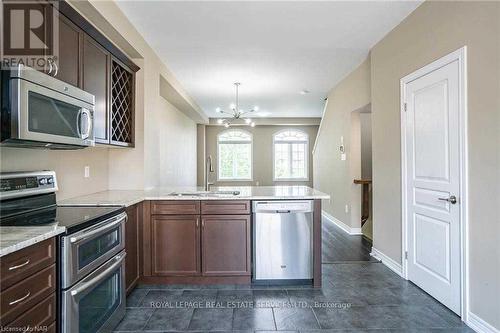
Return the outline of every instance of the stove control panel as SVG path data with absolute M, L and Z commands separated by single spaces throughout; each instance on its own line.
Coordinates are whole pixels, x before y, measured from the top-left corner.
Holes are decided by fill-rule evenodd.
M 57 191 L 57 185 L 55 171 L 40 171 L 38 172 L 23 172 L 1 173 L 0 176 L 0 198 L 5 199 L 17 197 L 21 197 L 40 194 L 53 192 Z

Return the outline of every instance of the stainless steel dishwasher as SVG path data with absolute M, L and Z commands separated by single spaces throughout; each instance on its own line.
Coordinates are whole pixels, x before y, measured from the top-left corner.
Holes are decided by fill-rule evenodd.
M 277 282 L 277 280 L 287 280 L 295 282 L 308 282 L 312 279 L 313 227 L 313 202 L 309 200 L 302 200 L 298 201 L 253 201 L 253 258 L 254 262 L 253 279 L 254 283 L 265 282 Z

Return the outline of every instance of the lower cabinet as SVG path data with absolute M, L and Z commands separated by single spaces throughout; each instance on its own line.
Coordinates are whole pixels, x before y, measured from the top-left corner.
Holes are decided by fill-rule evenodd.
M 152 274 L 158 276 L 199 275 L 201 271 L 200 250 L 200 219 L 199 215 L 153 215 L 151 220 L 152 252 Z
M 250 274 L 250 215 L 208 215 L 202 217 L 202 274 L 206 276 L 214 276 L 243 275 Z
M 141 204 L 137 204 L 127 208 L 126 212 L 128 217 L 125 227 L 125 250 L 127 254 L 125 260 L 125 276 L 126 290 L 127 294 L 133 290 L 139 279 L 140 275 L 140 258 L 141 254 L 140 247 L 140 223 L 142 215 Z
M 234 200 L 223 200 L 215 202 L 201 201 L 177 201 L 152 201 L 145 204 L 144 209 L 145 214 L 144 235 L 145 252 L 143 257 L 144 265 L 144 276 L 151 281 L 167 281 L 175 283 L 232 283 L 236 281 L 249 281 L 251 273 L 251 230 L 250 201 Z
M 54 237 L 4 256 L 0 261 L 1 266 L 0 301 L 0 332 L 17 332 L 36 331 L 55 332 L 56 322 L 56 291 L 57 279 L 55 259 L 56 251 L 55 252 L 56 241 Z

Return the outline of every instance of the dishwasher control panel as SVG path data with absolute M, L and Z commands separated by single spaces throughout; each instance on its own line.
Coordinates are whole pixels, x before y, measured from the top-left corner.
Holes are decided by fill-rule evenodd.
M 260 201 L 254 202 L 253 210 L 255 213 L 262 212 L 272 212 L 277 213 L 284 212 L 282 213 L 293 212 L 313 212 L 313 202 L 309 200 L 302 200 L 300 201 Z

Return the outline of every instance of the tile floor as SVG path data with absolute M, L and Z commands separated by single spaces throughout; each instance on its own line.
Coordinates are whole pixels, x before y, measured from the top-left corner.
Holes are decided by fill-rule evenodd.
M 324 242 L 335 245 L 324 247 L 323 262 L 336 262 L 323 264 L 323 287 L 319 289 L 303 286 L 244 286 L 234 285 L 212 286 L 176 285 L 164 286 L 140 285 L 128 296 L 126 316 L 116 328 L 116 332 L 217 332 L 261 332 L 272 331 L 310 333 L 356 332 L 447 332 L 473 332 L 461 322 L 460 318 L 410 282 L 402 279 L 383 265 L 368 258 L 369 248 L 364 241 L 353 238 L 337 228 L 326 225 L 324 229 Z M 344 243 L 345 249 L 335 244 L 335 238 Z M 341 251 L 328 257 L 328 251 L 336 250 Z M 356 254 L 349 253 L 349 249 L 355 249 L 357 244 Z

